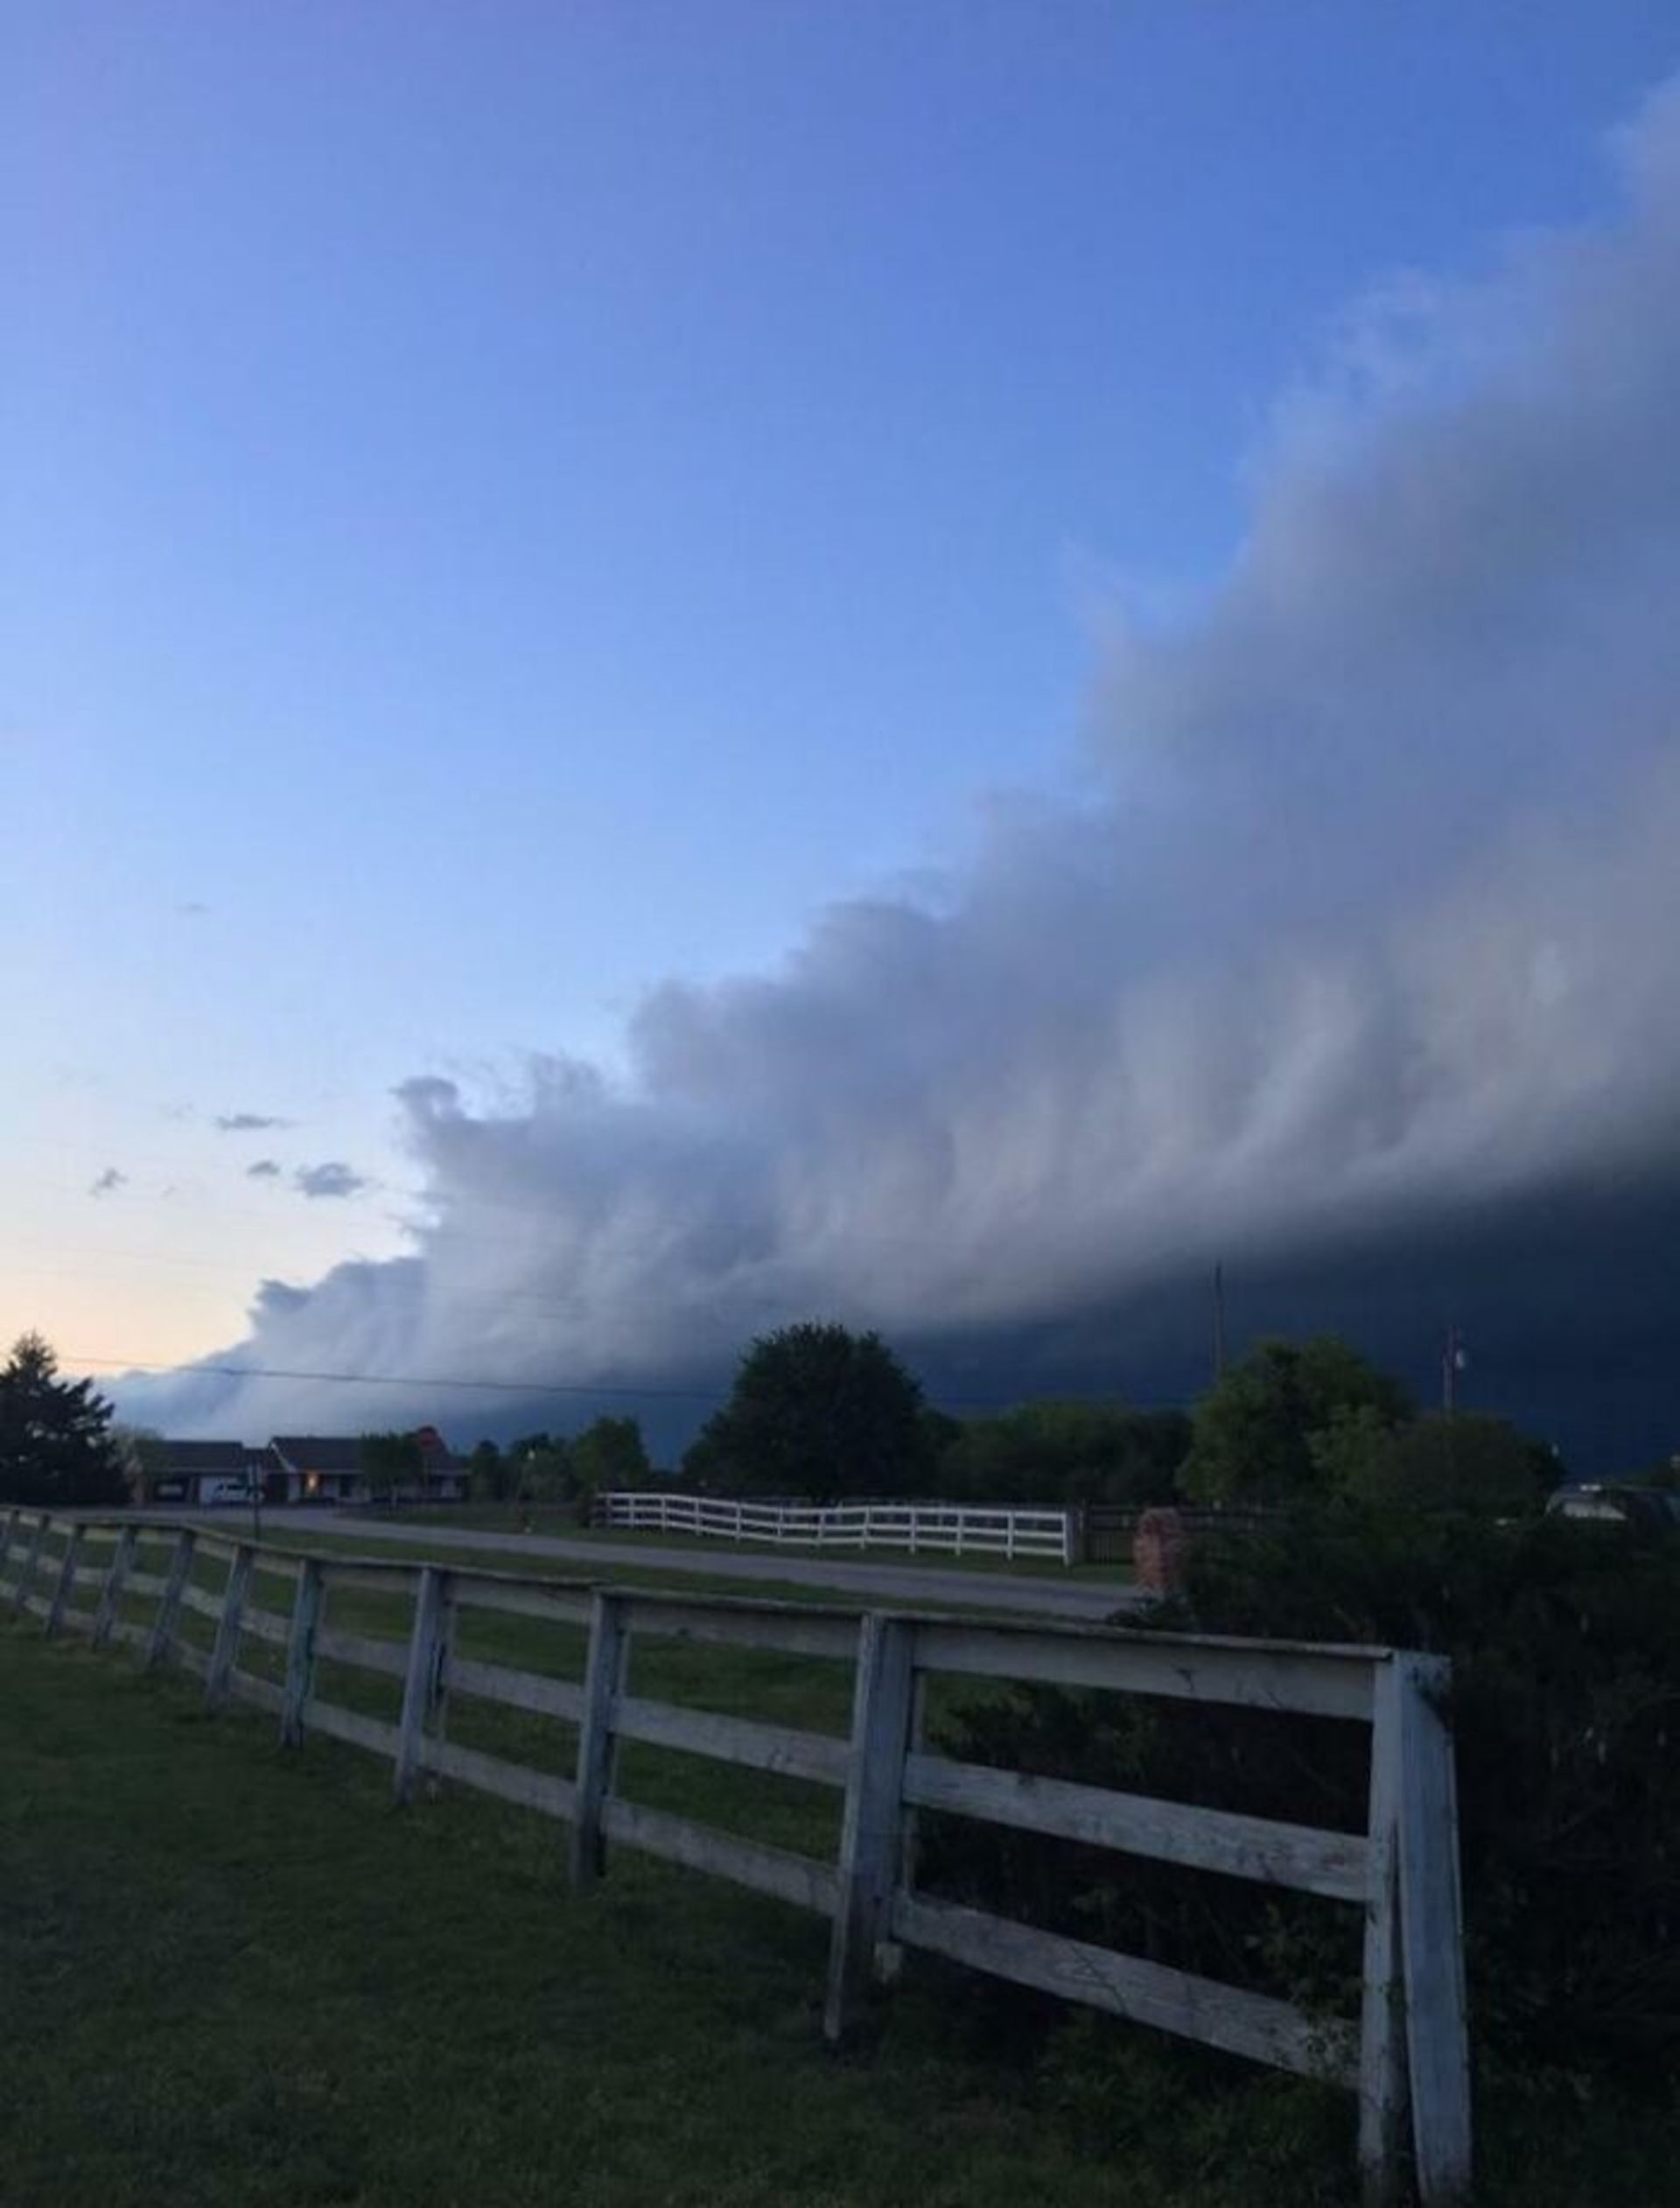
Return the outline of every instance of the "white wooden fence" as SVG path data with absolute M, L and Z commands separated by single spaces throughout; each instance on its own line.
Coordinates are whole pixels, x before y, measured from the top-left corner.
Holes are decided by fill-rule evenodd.
M 1390 2200 L 1410 2164 L 1426 2208 L 1458 2201 L 1469 2183 L 1471 2144 L 1453 1764 L 1442 1710 L 1446 1663 L 1405 1651 L 1008 1623 L 644 1593 L 408 1562 L 297 1554 L 179 1527 L 52 1518 L 16 1511 L 0 1517 L 0 1612 L 136 1647 L 148 1667 L 172 1662 L 201 1676 L 209 1704 L 236 1697 L 273 1714 L 288 1745 L 318 1732 L 386 1758 L 399 1802 L 430 1772 L 568 1822 L 573 1882 L 585 1888 L 603 1873 L 609 1842 L 725 1878 L 826 1917 L 832 1924 L 824 2030 L 837 2039 L 851 2026 L 872 1973 L 889 1974 L 899 1949 L 924 1949 L 991 1974 L 1353 2090 L 1360 2098 L 1359 2155 L 1368 2198 Z M 1323 2022 L 1285 2001 L 942 1900 L 915 1885 L 914 1816 L 922 1810 L 948 1812 L 1306 1893 L 1363 1910 L 1363 2005 L 1357 2027 Z M 1368 1819 L 1362 1833 L 1324 1830 L 960 1762 L 929 1750 L 922 1736 L 923 1682 L 935 1674 L 1113 1691 L 1345 1720 L 1370 1730 Z M 845 1661 L 855 1676 L 849 1739 L 644 1700 L 626 1691 L 634 1636 L 766 1649 Z M 838 1854 L 829 1861 L 779 1849 L 626 1799 L 615 1782 L 615 1742 L 639 1741 L 818 1783 L 844 1797 Z M 458 1618 L 475 1609 L 588 1630 L 587 1661 L 579 1681 L 466 1658 L 455 1648 Z M 578 1728 L 570 1770 L 536 1770 L 448 1740 L 446 1700 L 464 1694 L 548 1716 Z M 395 1725 L 336 1705 L 316 1692 L 315 1666 L 324 1659 L 402 1680 L 401 1715 Z M 413 1597 L 407 1641 L 335 1630 L 330 1603 L 340 1589 Z M 248 1640 L 284 1650 L 284 1685 L 241 1667 Z M 290 1617 L 252 1602 L 256 1573 L 292 1583 Z M 182 1632 L 183 1611 L 214 1623 L 207 1651 Z M 167 1546 L 166 1571 L 136 1568 L 140 1542 Z M 206 1559 L 225 1568 L 214 1591 L 194 1574 Z
M 608 1527 L 705 1536 L 741 1543 L 898 1550 L 914 1553 L 987 1554 L 1070 1564 L 1076 1560 L 1077 1512 L 1060 1508 L 976 1507 L 933 1503 L 898 1504 L 874 1503 L 828 1506 L 775 1502 L 752 1502 L 653 1491 L 612 1491 L 599 1497 L 597 1523 Z

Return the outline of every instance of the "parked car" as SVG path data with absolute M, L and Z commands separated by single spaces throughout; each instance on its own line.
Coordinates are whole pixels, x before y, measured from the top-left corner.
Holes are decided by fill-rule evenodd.
M 1561 1488 L 1548 1499 L 1547 1513 L 1575 1520 L 1619 1525 L 1648 1536 L 1680 1529 L 1680 1491 L 1617 1483 L 1595 1483 Z

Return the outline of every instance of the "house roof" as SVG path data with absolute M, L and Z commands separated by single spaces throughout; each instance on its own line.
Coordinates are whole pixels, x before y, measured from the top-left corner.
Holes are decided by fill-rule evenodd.
M 309 1436 L 276 1435 L 270 1445 L 273 1453 L 284 1460 L 289 1468 L 302 1472 L 357 1474 L 361 1471 L 361 1436 Z M 439 1449 L 425 1448 L 423 1453 L 424 1469 L 429 1476 L 461 1469 L 459 1461 L 445 1447 Z
M 205 1473 L 244 1473 L 254 1454 L 243 1442 L 236 1440 L 184 1440 L 164 1438 L 162 1445 L 169 1474 Z
M 361 1467 L 360 1436 L 300 1436 L 276 1435 L 271 1443 L 272 1450 L 291 1468 L 302 1471 L 359 1472 Z

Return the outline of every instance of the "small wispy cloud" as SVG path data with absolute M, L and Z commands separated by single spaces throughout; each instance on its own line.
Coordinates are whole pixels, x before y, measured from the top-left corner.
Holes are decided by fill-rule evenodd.
M 267 1157 L 255 1161 L 246 1167 L 247 1177 L 261 1180 L 273 1180 L 278 1178 L 282 1172 L 282 1167 L 276 1160 Z
M 350 1197 L 369 1185 L 368 1180 L 343 1161 L 332 1160 L 298 1169 L 294 1175 L 294 1184 L 304 1196 L 313 1199 Z
M 184 916 L 197 917 L 206 915 L 212 908 L 206 902 L 195 900 L 178 901 L 175 907 L 176 913 Z
M 114 1167 L 108 1167 L 90 1184 L 88 1194 L 96 1198 L 116 1191 L 126 1184 L 128 1176 Z
M 227 1133 L 238 1133 L 273 1130 L 286 1127 L 290 1123 L 284 1118 L 247 1111 L 216 1116 L 214 1124 L 218 1131 Z

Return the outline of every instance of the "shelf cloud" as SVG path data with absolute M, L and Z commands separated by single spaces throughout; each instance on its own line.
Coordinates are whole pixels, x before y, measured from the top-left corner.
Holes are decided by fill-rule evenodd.
M 1084 810 L 998 807 L 978 860 L 936 900 L 888 895 L 830 907 L 778 970 L 714 986 L 655 986 L 631 1020 L 623 1079 L 560 1053 L 531 1061 L 512 1096 L 485 1097 L 431 1076 L 406 1083 L 398 1106 L 422 1188 L 409 1258 L 340 1267 L 306 1293 L 259 1298 L 247 1341 L 217 1364 L 651 1384 L 675 1372 L 720 1371 L 754 1329 L 820 1312 L 936 1345 L 1067 1325 L 1226 1257 L 1277 1276 L 1359 1245 L 1404 1254 L 1453 1222 L 1534 1220 L 1551 1191 L 1672 1184 L 1680 1165 L 1680 90 L 1667 87 L 1614 141 L 1621 206 L 1614 221 L 1518 240 L 1478 284 L 1398 278 L 1348 312 L 1318 381 L 1283 396 L 1253 467 L 1249 529 L 1224 578 L 1172 624 L 1124 617 L 1095 682 L 1090 739 L 1104 794 Z M 393 1395 L 186 1370 L 140 1388 L 153 1421 L 236 1426 L 394 1415 Z M 331 1164 L 298 1174 L 307 1195 L 353 1194 L 358 1176 Z M 1580 1322 L 1611 1332 L 1621 1322 L 1610 1286 Z

